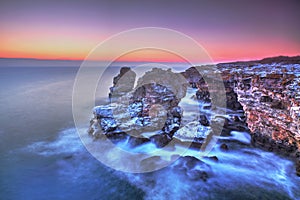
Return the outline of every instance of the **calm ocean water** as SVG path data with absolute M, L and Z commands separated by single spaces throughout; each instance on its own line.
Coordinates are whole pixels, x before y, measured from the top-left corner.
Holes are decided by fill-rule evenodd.
M 246 133 L 233 133 L 229 144 L 230 152 L 221 152 L 218 145 L 210 155 L 216 155 L 219 159 L 219 163 L 210 163 L 214 174 L 207 182 L 199 181 L 192 181 L 176 174 L 167 168 L 147 174 L 133 174 L 116 171 L 107 167 L 98 161 L 89 154 L 80 140 L 75 129 L 72 114 L 72 90 L 75 77 L 78 68 L 72 67 L 0 67 L 0 157 L 1 161 L 0 170 L 0 199 L 271 199 L 300 199 L 300 178 L 295 176 L 293 162 L 272 153 L 262 151 L 251 147 Z M 107 87 L 111 85 L 112 79 L 118 72 L 118 68 L 114 68 L 105 74 L 103 82 Z M 186 155 L 193 155 L 197 152 L 191 151 Z

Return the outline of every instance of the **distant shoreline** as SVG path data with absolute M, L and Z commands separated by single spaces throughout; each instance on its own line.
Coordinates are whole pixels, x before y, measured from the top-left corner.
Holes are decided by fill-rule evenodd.
M 47 59 L 25 58 L 0 58 L 0 67 L 80 67 L 84 60 L 80 60 L 58 59 Z M 288 62 L 286 61 L 300 62 L 300 55 L 294 56 L 285 56 L 279 55 L 281 56 L 269 57 L 260 59 L 248 60 L 240 60 L 224 62 L 207 63 L 217 65 L 222 64 L 237 64 L 235 65 L 244 64 L 249 64 L 258 62 L 261 63 L 279 62 L 281 61 Z M 124 61 L 122 62 L 114 62 L 111 66 L 115 67 L 128 66 L 132 66 L 143 65 L 149 63 L 154 64 L 156 63 L 168 65 L 172 67 L 174 66 L 179 67 L 191 67 L 192 65 L 182 62 L 155 62 L 151 61 L 139 62 L 141 61 L 135 62 Z M 98 67 L 102 65 L 106 67 L 107 61 L 90 61 L 92 66 Z M 198 65 L 205 65 L 205 63 L 201 63 L 203 64 Z

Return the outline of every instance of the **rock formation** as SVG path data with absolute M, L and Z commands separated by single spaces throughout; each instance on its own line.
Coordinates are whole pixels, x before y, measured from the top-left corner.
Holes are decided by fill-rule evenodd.
M 246 121 L 248 127 L 251 133 L 252 141 L 253 145 L 263 148 L 270 151 L 274 151 L 282 154 L 292 156 L 299 159 L 300 141 L 300 57 L 278 57 L 276 58 L 269 58 L 258 61 L 230 63 L 217 64 L 218 70 L 222 71 L 222 76 L 226 92 L 227 108 L 231 110 L 242 110 L 245 114 L 245 118 L 234 118 L 234 123 L 228 124 L 230 121 L 225 123 L 223 131 L 230 126 L 231 130 L 237 127 L 237 122 L 240 123 L 242 129 L 244 128 L 242 124 Z M 193 87 L 197 86 L 198 88 L 196 95 L 199 100 L 206 102 L 210 102 L 209 92 L 205 83 L 201 78 L 196 79 L 197 74 L 194 70 L 190 69 L 184 73 Z M 300 160 L 296 161 L 297 169 L 297 174 L 300 175 Z
M 123 67 L 120 69 L 120 73 L 113 79 L 113 85 L 110 89 L 110 95 L 109 93 L 110 98 L 124 95 L 128 92 L 132 91 L 132 90 L 134 86 L 136 77 L 136 73 L 132 71 L 129 67 Z
M 169 70 L 164 70 L 155 68 L 148 72 L 137 81 L 137 85 L 134 89 L 135 73 L 129 68 L 121 68 L 120 74 L 115 77 L 111 89 L 110 97 L 112 101 L 110 105 L 102 106 L 98 106 L 93 109 L 94 117 L 91 121 L 89 133 L 95 137 L 98 137 L 104 134 L 110 138 L 116 139 L 115 137 L 122 139 L 129 137 L 129 143 L 133 146 L 147 142 L 154 142 L 158 147 L 162 147 L 168 144 L 171 140 L 175 132 L 179 129 L 182 115 L 182 110 L 178 105 L 181 99 L 185 96 L 187 85 L 186 80 L 179 74 L 174 73 Z M 142 134 L 146 132 L 155 132 L 155 134 L 149 138 L 144 137 Z
M 213 173 L 210 166 L 202 161 L 197 159 L 197 158 L 189 156 L 185 156 L 183 157 L 182 157 L 177 160 L 172 164 L 172 168 L 175 173 L 179 173 L 184 175 L 184 176 L 190 180 L 197 181 L 201 180 L 205 182 L 206 182 L 208 178 L 210 178 L 213 174 Z
M 245 78 L 241 77 L 236 89 L 239 101 L 242 105 L 247 116 L 247 123 L 250 130 L 253 134 L 252 137 L 253 143 L 266 148 L 271 151 L 275 150 L 276 151 L 285 152 L 288 154 L 293 153 L 300 146 L 300 133 L 298 128 L 300 121 L 300 111 L 299 113 L 300 99 L 296 97 L 298 94 L 293 90 L 299 91 L 300 87 L 296 85 L 300 83 L 294 74 L 269 74 L 264 77 L 257 75 L 250 78 Z M 266 136 L 267 140 L 263 141 Z
M 230 134 L 231 130 L 246 131 L 251 132 L 252 144 L 270 151 L 281 153 L 296 158 L 296 167 L 297 173 L 300 177 L 300 57 L 278 57 L 264 59 L 259 61 L 226 63 L 218 64 L 214 71 L 209 71 L 210 74 L 221 72 L 226 94 L 226 103 L 227 115 L 222 133 L 223 135 Z M 186 132 L 191 132 L 195 135 L 200 135 L 196 143 L 202 143 L 201 134 L 209 129 L 212 120 L 207 112 L 199 114 L 199 121 L 191 122 L 183 127 L 181 126 L 182 110 L 179 106 L 180 101 L 185 95 L 188 82 L 192 88 L 198 88 L 195 95 L 198 100 L 206 103 L 206 109 L 215 109 L 210 105 L 212 94 L 218 91 L 209 91 L 208 86 L 205 81 L 209 75 L 203 73 L 204 78 L 194 66 L 179 74 L 173 73 L 168 70 L 154 69 L 143 76 L 134 89 L 135 73 L 128 68 L 122 68 L 119 75 L 114 79 L 110 97 L 122 97 L 121 102 L 114 102 L 110 105 L 95 107 L 94 112 L 95 117 L 91 120 L 90 133 L 96 137 L 101 131 L 114 140 L 130 137 L 130 142 L 133 146 L 148 142 L 153 142 L 159 147 L 165 146 L 175 136 L 185 137 Z M 157 133 L 149 138 L 143 137 L 141 132 L 157 131 Z M 216 82 L 221 80 L 212 80 Z

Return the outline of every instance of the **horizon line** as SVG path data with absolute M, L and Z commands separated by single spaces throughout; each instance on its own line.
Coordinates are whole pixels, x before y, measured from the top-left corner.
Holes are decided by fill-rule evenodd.
M 55 61 L 74 62 L 82 62 L 86 60 L 87 59 L 78 59 L 58 58 L 54 59 L 50 58 L 38 58 L 30 57 L 26 58 L 18 57 L 0 57 L 0 60 L 4 60 L 2 59 L 9 60 L 23 60 L 42 61 Z M 295 55 L 291 56 L 283 55 L 270 56 L 264 57 L 249 59 L 250 58 L 241 59 L 236 59 L 220 61 L 215 61 L 214 63 L 213 59 L 211 64 L 222 64 L 236 62 L 242 62 L 259 61 L 268 58 L 283 57 L 287 57 L 291 58 L 292 57 L 296 57 L 300 56 L 300 54 Z M 138 63 L 142 62 L 157 63 L 175 63 L 173 64 L 179 63 L 183 64 L 186 62 L 174 61 L 140 61 L 142 60 L 137 61 L 119 60 L 120 61 L 116 61 L 116 63 Z M 95 62 L 106 62 L 109 60 L 90 60 L 88 61 Z

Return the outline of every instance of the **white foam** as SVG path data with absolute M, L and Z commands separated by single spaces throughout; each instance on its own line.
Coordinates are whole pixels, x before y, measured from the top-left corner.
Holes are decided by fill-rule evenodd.
M 49 156 L 67 153 L 73 153 L 81 151 L 83 148 L 83 146 L 75 129 L 71 128 L 73 129 L 68 129 L 63 131 L 59 134 L 57 139 L 53 141 L 44 141 L 36 142 L 26 147 L 25 149 L 32 152 L 45 156 Z
M 251 137 L 249 133 L 245 132 L 231 131 L 232 138 L 231 136 L 230 139 L 233 139 L 241 142 L 246 144 L 250 144 L 251 142 Z
M 289 170 L 293 170 L 293 163 L 278 156 L 272 153 L 247 147 L 239 149 L 232 149 L 225 152 L 219 150 L 219 144 L 209 155 L 216 155 L 220 161 L 216 163 L 207 159 L 202 160 L 212 167 L 213 176 L 208 178 L 208 182 L 188 180 L 184 174 L 176 173 L 169 168 L 151 173 L 151 176 L 140 174 L 134 174 L 118 172 L 122 178 L 126 178 L 129 182 L 146 192 L 146 199 L 155 199 L 168 198 L 179 199 L 191 195 L 197 198 L 204 197 L 212 197 L 219 190 L 221 185 L 239 185 L 243 188 L 248 185 L 261 188 L 276 190 L 295 199 L 300 197 L 297 185 L 299 181 L 295 175 L 291 174 Z M 43 156 L 49 156 L 70 153 L 82 152 L 83 146 L 79 138 L 75 129 L 68 129 L 60 133 L 55 141 L 42 141 L 31 144 L 25 149 Z M 81 165 L 80 161 L 85 154 L 79 154 L 81 155 L 73 160 L 61 160 L 57 162 L 61 168 L 60 173 L 63 175 L 73 177 L 75 182 L 89 172 L 86 165 Z M 163 151 L 157 151 L 157 155 L 165 160 L 169 160 L 171 156 L 180 153 L 183 147 L 175 146 L 175 150 Z M 249 143 L 249 133 L 233 131 L 230 138 L 245 143 Z M 152 144 L 146 144 L 138 147 L 134 150 L 138 152 L 145 151 L 155 151 L 156 147 Z M 200 151 L 188 149 L 183 156 L 190 155 L 201 159 Z M 110 157 L 117 162 L 126 162 L 126 158 L 121 157 L 112 151 Z M 71 170 L 72 172 L 76 171 L 76 175 L 67 172 Z M 240 191 L 247 193 L 246 189 Z

